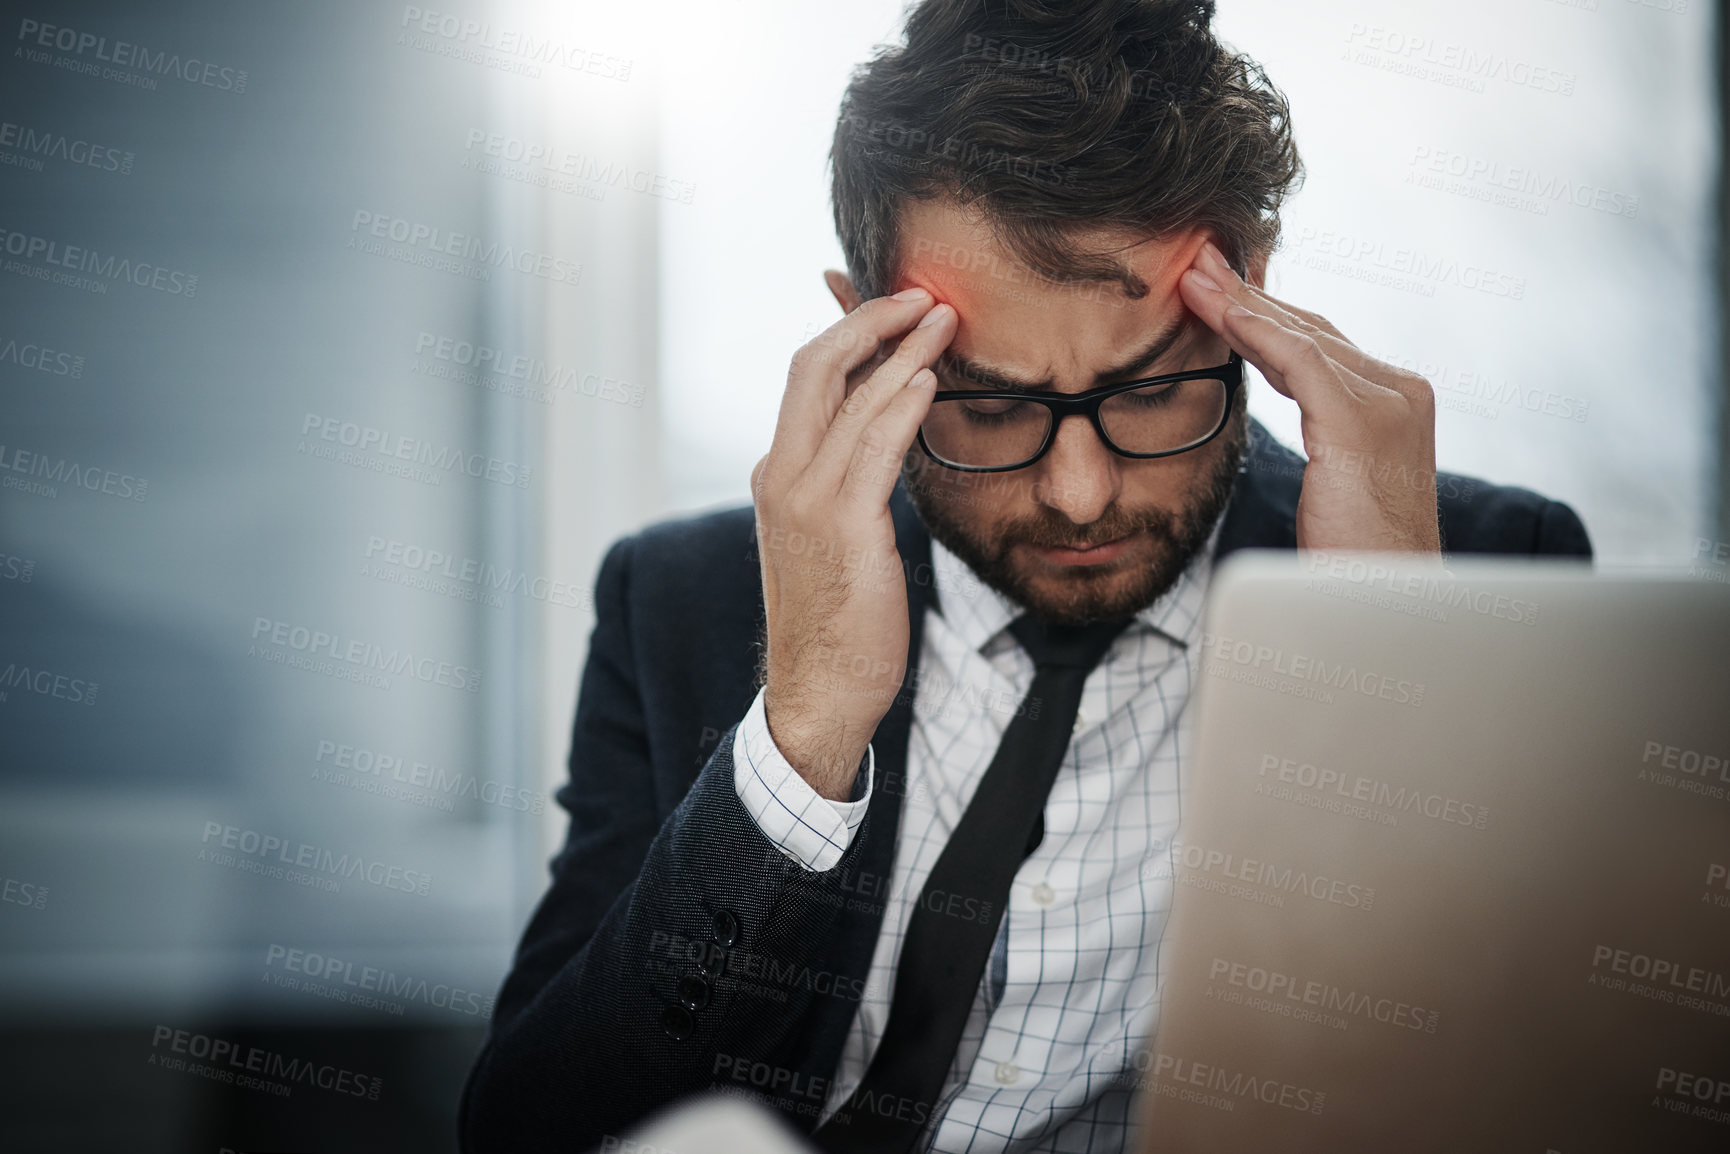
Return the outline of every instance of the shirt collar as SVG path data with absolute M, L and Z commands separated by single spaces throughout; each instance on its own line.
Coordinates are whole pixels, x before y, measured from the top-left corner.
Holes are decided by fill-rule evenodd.
M 987 585 L 964 561 L 933 537 L 931 544 L 935 591 L 934 604 L 949 630 L 977 652 L 982 652 L 1024 609 L 1001 592 Z M 1188 647 L 1200 636 L 1203 601 L 1212 570 L 1212 560 L 1223 522 L 1223 516 L 1217 518 L 1207 539 L 1169 591 L 1136 615 L 1135 622 L 1157 631 L 1179 645 Z

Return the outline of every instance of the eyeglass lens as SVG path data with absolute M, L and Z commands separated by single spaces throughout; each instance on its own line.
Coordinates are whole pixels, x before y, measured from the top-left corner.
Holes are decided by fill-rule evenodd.
M 1002 468 L 1028 462 L 1037 456 L 1050 430 L 1054 412 L 1045 405 L 1030 400 L 957 396 L 934 401 L 921 429 L 928 449 L 943 462 L 974 468 Z M 1121 451 L 1138 454 L 1166 453 L 1189 448 L 1211 436 L 1224 418 L 1228 396 L 1227 382 L 1216 379 L 1196 379 L 1153 385 L 1113 395 L 1100 404 L 1099 416 L 1108 440 Z

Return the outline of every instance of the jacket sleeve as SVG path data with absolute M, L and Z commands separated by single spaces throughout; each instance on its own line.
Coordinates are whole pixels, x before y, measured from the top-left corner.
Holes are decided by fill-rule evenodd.
M 1570 506 L 1562 502 L 1550 500 L 1544 503 L 1538 514 L 1532 552 L 1536 554 L 1574 556 L 1592 559 L 1593 549 L 1583 521 Z
M 1439 516 L 1445 553 L 1593 558 L 1593 547 L 1582 520 L 1570 506 L 1519 486 L 1491 485 L 1474 478 L 1447 473 L 1437 475 Z
M 845 853 L 868 812 L 874 775 L 874 750 L 868 745 L 866 762 L 855 781 L 853 799 L 845 802 L 824 798 L 792 767 L 775 743 L 767 728 L 764 691 L 760 689 L 743 721 L 737 726 L 733 751 L 735 791 L 759 830 L 785 855 L 810 870 L 830 870 Z
M 687 794 L 659 821 L 645 713 L 629 626 L 633 538 L 614 545 L 602 563 L 595 590 L 596 622 L 581 683 L 566 786 L 556 796 L 571 817 L 567 842 L 551 864 L 552 882 L 526 929 L 459 1107 L 460 1147 L 469 1154 L 584 1151 L 681 1096 L 710 1087 L 736 1067 L 794 1061 L 784 1051 L 820 993 L 792 982 L 766 1001 L 737 975 L 799 972 L 841 916 L 835 892 L 838 873 L 856 862 L 869 830 L 869 818 L 835 870 L 805 871 L 765 838 L 739 801 L 734 782 L 732 730 L 723 736 Z M 795 1119 L 807 1131 L 813 1119 Z

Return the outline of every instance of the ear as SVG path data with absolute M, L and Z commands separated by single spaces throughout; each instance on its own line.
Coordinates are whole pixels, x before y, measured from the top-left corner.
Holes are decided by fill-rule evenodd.
M 844 313 L 851 313 L 863 303 L 862 297 L 847 275 L 837 270 L 829 269 L 824 271 L 825 282 Z
M 1250 258 L 1245 278 L 1246 282 L 1259 290 L 1265 290 L 1265 278 L 1269 256 L 1265 253 L 1257 253 Z

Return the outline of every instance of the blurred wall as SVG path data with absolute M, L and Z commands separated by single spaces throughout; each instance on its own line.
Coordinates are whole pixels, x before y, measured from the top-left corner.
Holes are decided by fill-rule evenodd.
M 639 49 L 574 13 L 477 6 L 460 26 L 416 6 L 330 2 L 254 8 L 176 2 L 6 5 L 8 49 L 0 81 L 0 553 L 0 865 L 11 897 L 0 908 L 0 1034 L 6 1037 L 4 1149 L 307 1148 L 446 1148 L 460 1082 L 563 823 L 550 797 L 563 758 L 598 549 L 659 511 L 654 357 L 654 201 L 608 175 L 654 166 L 654 103 Z M 366 1094 L 240 1087 L 195 1073 L 197 1046 L 249 1046 L 353 1073 Z

